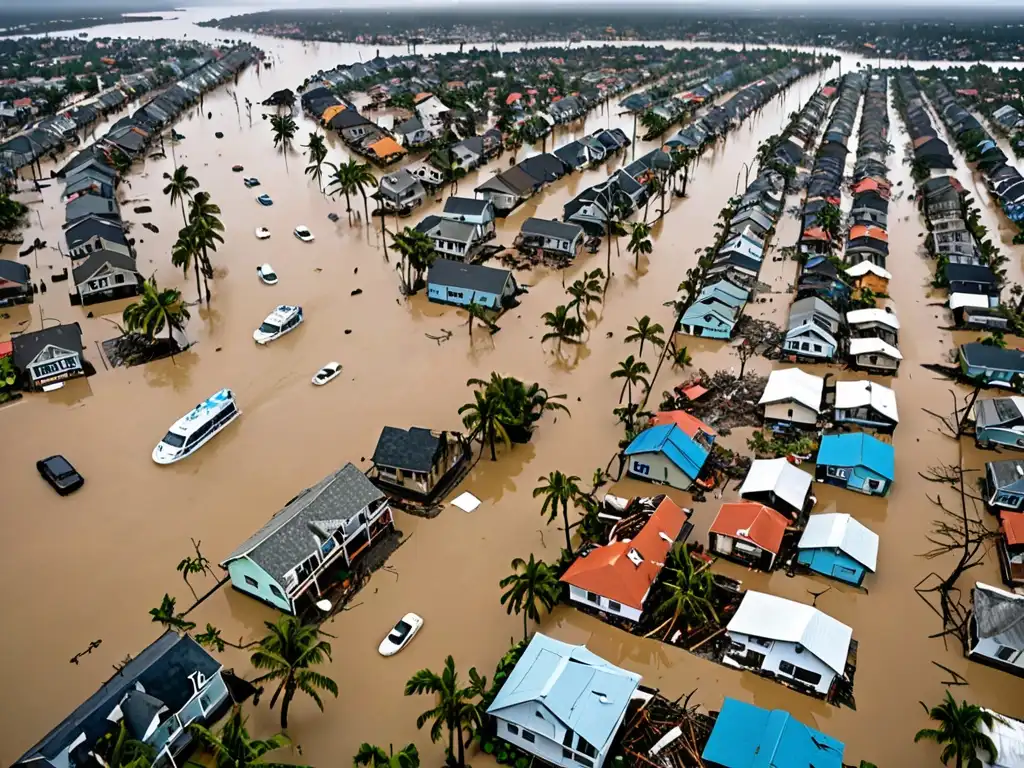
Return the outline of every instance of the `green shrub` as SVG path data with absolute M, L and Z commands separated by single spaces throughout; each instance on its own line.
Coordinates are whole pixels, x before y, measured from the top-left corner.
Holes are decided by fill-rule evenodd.
M 493 754 L 495 747 L 493 742 L 488 741 L 484 743 L 483 748 L 484 752 L 489 755 Z

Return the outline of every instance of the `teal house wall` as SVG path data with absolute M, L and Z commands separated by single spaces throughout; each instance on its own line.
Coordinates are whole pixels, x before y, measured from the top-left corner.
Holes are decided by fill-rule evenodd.
M 261 568 L 246 556 L 232 561 L 228 564 L 227 568 L 233 587 L 279 609 L 288 613 L 293 613 L 294 609 L 286 595 L 285 589 L 273 579 Z M 280 596 L 272 591 L 271 586 L 277 589 Z

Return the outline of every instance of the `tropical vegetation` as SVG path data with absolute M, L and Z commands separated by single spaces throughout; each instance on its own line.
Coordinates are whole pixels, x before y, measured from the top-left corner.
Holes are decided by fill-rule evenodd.
M 199 187 L 199 181 L 190 174 L 187 165 L 182 165 L 175 168 L 173 174 L 163 172 L 163 178 L 168 182 L 163 189 L 163 194 L 169 197 L 170 205 L 180 204 L 183 221 L 187 224 L 187 218 L 185 210 L 185 201 L 191 199 L 192 195 Z
M 423 233 L 411 227 L 406 227 L 402 231 L 392 235 L 392 247 L 397 251 L 401 258 L 401 263 L 397 266 L 403 280 L 403 290 L 408 296 L 414 293 L 422 286 L 424 274 L 437 257 L 433 241 Z
M 981 768 L 983 764 L 997 764 L 999 755 L 996 745 L 983 728 L 990 732 L 998 717 L 976 705 L 965 701 L 958 703 L 947 689 L 943 700 L 939 705 L 929 708 L 921 701 L 922 707 L 937 727 L 920 729 L 914 736 L 915 743 L 925 740 L 935 742 L 943 747 L 939 758 L 945 766 L 954 761 L 955 768 Z M 986 763 L 982 762 L 981 752 L 987 752 Z
M 679 621 L 683 620 L 685 631 L 711 620 L 717 622 L 718 618 L 712 598 L 714 586 L 713 575 L 706 565 L 696 566 L 690 554 L 689 544 L 676 545 L 671 551 L 663 573 L 665 578 L 660 589 L 662 598 L 655 610 L 655 617 L 670 616 L 664 624 L 665 630 L 664 638 L 668 638 Z
M 144 281 L 139 299 L 126 307 L 122 314 L 122 321 L 127 332 L 142 334 L 152 342 L 166 326 L 168 340 L 172 342 L 174 330 L 182 331 L 191 315 L 181 298 L 181 292 L 176 289 L 159 289 L 154 276 Z
M 425 668 L 418 671 L 407 681 L 404 692 L 406 696 L 417 695 L 435 696 L 435 705 L 418 716 L 416 725 L 419 730 L 429 723 L 431 740 L 434 744 L 441 740 L 446 730 L 448 736 L 447 765 L 465 768 L 465 747 L 483 726 L 483 713 L 473 700 L 482 696 L 487 689 L 486 678 L 480 677 L 474 667 L 469 671 L 470 685 L 462 686 L 458 677 L 453 658 L 450 654 L 446 659 L 443 671 L 439 674 Z
M 568 519 L 568 507 L 570 503 L 575 503 L 581 492 L 579 487 L 580 477 L 573 475 L 567 475 L 557 470 L 552 472 L 546 477 L 541 476 L 538 480 L 542 484 L 533 489 L 533 498 L 544 497 L 541 511 L 542 515 L 547 515 L 547 522 L 551 523 L 557 515 L 560 507 L 562 513 L 566 538 L 566 548 L 572 552 L 570 526 Z
M 507 377 L 493 371 L 489 379 L 469 379 L 466 386 L 474 387 L 473 401 L 460 407 L 459 412 L 464 425 L 471 430 L 471 439 L 477 438 L 481 439 L 481 454 L 486 446 L 490 446 L 492 460 L 496 460 L 496 444 L 500 441 L 508 447 L 514 442 L 527 442 L 538 422 L 547 411 L 569 411 L 562 401 L 567 397 L 563 394 L 552 395 L 537 383 L 533 383 L 528 386 L 514 377 Z
M 189 727 L 212 756 L 215 768 L 309 768 L 305 766 L 295 766 L 290 763 L 281 763 L 266 759 L 267 754 L 289 746 L 292 741 L 283 733 L 272 736 L 267 739 L 252 739 L 246 728 L 247 718 L 243 716 L 240 705 L 234 705 L 228 717 L 217 734 L 199 724 L 193 723 Z
M 561 592 L 560 582 L 554 570 L 544 562 L 535 560 L 531 552 L 528 562 L 516 557 L 511 563 L 512 574 L 499 581 L 499 586 L 506 590 L 502 595 L 500 601 L 510 615 L 514 612 L 523 616 L 524 641 L 528 636 L 528 620 L 540 623 L 540 608 L 550 612 L 557 603 Z

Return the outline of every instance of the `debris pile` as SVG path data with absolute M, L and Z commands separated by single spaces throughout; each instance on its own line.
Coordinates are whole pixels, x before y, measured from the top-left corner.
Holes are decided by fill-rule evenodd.
M 711 715 L 699 713 L 697 706 L 689 707 L 689 701 L 695 691 L 690 693 L 680 706 L 679 699 L 673 702 L 661 696 L 659 692 L 642 687 L 637 691 L 641 697 L 631 704 L 626 716 L 619 748 L 625 758 L 624 765 L 651 766 L 655 768 L 696 768 L 705 766 L 700 756 L 709 738 L 715 722 Z
M 748 371 L 742 378 L 722 369 L 710 375 L 702 368 L 698 373 L 669 392 L 664 392 L 660 410 L 686 410 L 722 434 L 739 427 L 761 426 L 763 420 L 761 408 L 758 404 L 767 384 L 767 378 Z

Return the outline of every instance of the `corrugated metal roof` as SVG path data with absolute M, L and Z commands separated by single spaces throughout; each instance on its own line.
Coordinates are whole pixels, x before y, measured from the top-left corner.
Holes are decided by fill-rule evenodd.
M 835 513 L 811 515 L 798 545 L 798 549 L 808 549 L 831 548 L 838 549 L 873 572 L 876 570 L 879 541 L 878 535 L 847 514 Z

